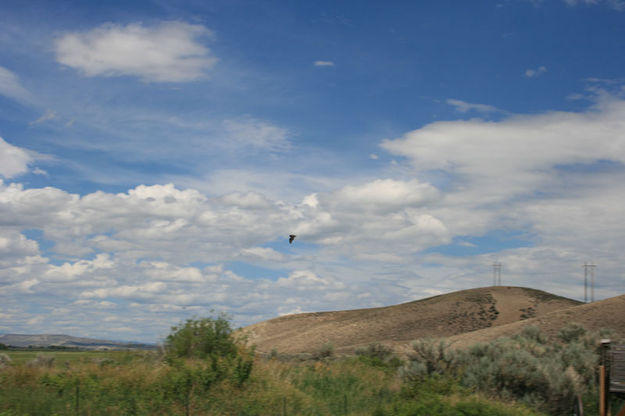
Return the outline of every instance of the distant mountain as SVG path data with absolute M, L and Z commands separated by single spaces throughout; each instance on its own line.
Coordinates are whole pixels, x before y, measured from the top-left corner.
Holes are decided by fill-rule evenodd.
M 399 352 L 409 350 L 412 341 L 421 338 L 441 338 L 488 331 L 526 321 L 534 322 L 556 311 L 568 312 L 584 306 L 581 302 L 530 288 L 501 286 L 470 289 L 387 307 L 287 315 L 258 323 L 241 329 L 246 335 L 250 344 L 255 344 L 259 353 L 268 353 L 275 349 L 279 354 L 316 353 L 325 343 L 331 343 L 337 353 L 352 353 L 355 348 L 373 343 L 380 343 L 390 346 Z M 622 310 L 614 316 L 622 319 Z
M 129 343 L 103 340 L 87 338 L 75 337 L 66 335 L 48 334 L 31 335 L 19 334 L 0 334 L 0 343 L 10 347 L 25 348 L 31 347 L 35 348 L 58 347 L 86 349 L 90 350 L 123 349 L 155 349 L 158 347 L 154 344 L 134 343 Z

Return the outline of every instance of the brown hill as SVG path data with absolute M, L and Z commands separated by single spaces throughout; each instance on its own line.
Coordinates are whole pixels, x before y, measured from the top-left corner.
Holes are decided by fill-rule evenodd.
M 615 332 L 613 336 L 617 339 L 625 339 L 625 294 L 599 301 L 561 310 L 557 310 L 534 318 L 511 323 L 497 327 L 487 328 L 468 333 L 456 335 L 449 338 L 455 347 L 464 347 L 479 342 L 487 342 L 502 336 L 509 336 L 519 332 L 523 328 L 530 325 L 539 327 L 545 333 L 550 336 L 555 336 L 561 328 L 570 323 L 577 323 L 589 330 L 598 330 L 604 328 L 608 328 Z
M 387 307 L 340 311 L 288 315 L 251 325 L 242 329 L 251 344 L 255 344 L 259 353 L 268 353 L 275 348 L 280 354 L 315 353 L 326 343 L 331 343 L 337 353 L 348 353 L 361 346 L 376 342 L 391 346 L 399 351 L 406 349 L 414 339 L 429 337 L 447 337 L 501 326 L 532 318 L 539 318 L 552 312 L 579 306 L 580 302 L 533 289 L 517 287 L 488 287 L 461 291 Z

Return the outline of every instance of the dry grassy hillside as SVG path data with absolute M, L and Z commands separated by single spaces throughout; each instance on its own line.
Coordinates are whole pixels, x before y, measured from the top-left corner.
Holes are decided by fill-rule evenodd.
M 613 329 L 615 338 L 620 339 L 625 338 L 625 294 L 588 304 L 582 304 L 573 308 L 558 310 L 530 319 L 516 322 L 500 326 L 457 335 L 449 338 L 455 347 L 463 347 L 478 342 L 486 342 L 504 336 L 509 336 L 519 332 L 523 327 L 531 325 L 539 327 L 543 332 L 551 336 L 556 335 L 561 328 L 570 323 L 577 323 L 590 330 L 598 330 L 602 328 Z
M 532 318 L 539 318 L 551 312 L 579 306 L 580 302 L 532 289 L 517 287 L 487 287 L 461 291 L 397 305 L 385 307 L 331 312 L 308 313 L 289 315 L 262 322 L 243 328 L 250 342 L 256 345 L 259 352 L 268 353 L 274 349 L 281 353 L 310 353 L 318 351 L 324 344 L 331 343 L 337 352 L 352 352 L 356 347 L 376 342 L 386 344 L 402 351 L 413 340 L 426 337 L 446 337 L 500 326 Z

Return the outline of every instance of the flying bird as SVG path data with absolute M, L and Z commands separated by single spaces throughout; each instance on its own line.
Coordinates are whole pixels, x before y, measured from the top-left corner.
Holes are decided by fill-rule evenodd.
M 290 236 L 289 234 L 289 244 L 291 244 L 294 240 L 296 236 L 296 235 L 291 234 Z

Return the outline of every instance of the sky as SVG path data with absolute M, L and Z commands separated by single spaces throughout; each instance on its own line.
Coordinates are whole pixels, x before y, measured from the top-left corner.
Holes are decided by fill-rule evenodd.
M 333 1 L 73 1 L 5 0 L 0 3 L 0 333 L 56 333 L 116 340 L 161 342 L 173 326 L 185 320 L 228 313 L 235 328 L 290 313 L 386 306 L 493 283 L 493 263 L 500 263 L 502 284 L 535 288 L 579 300 L 584 300 L 584 263 L 596 264 L 594 297 L 597 301 L 625 292 L 625 38 L 625 0 L 506 0 L 413 2 Z

